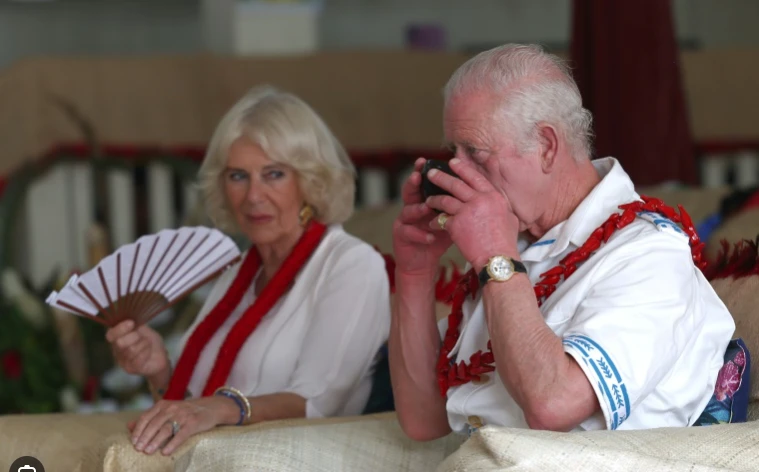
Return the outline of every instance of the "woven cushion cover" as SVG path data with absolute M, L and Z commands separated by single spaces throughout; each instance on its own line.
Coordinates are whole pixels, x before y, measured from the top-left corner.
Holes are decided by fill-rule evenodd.
M 650 471 L 662 472 L 755 471 L 759 469 L 759 422 L 689 428 L 666 428 L 632 431 L 598 431 L 574 433 L 560 433 L 484 426 L 439 466 L 439 472 L 478 471 L 512 471 L 516 472 L 565 470 L 580 471 L 631 472 Z

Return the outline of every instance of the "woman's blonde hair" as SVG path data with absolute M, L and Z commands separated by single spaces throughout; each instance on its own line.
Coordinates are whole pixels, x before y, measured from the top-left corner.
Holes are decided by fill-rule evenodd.
M 325 224 L 343 223 L 352 215 L 354 208 L 356 170 L 346 151 L 319 115 L 305 102 L 293 94 L 279 90 L 271 86 L 260 86 L 250 90 L 222 118 L 211 139 L 199 173 L 199 185 L 205 201 L 206 210 L 213 223 L 222 230 L 236 232 L 238 228 L 226 201 L 222 186 L 222 175 L 226 167 L 229 149 L 234 141 L 244 136 L 260 146 L 271 160 L 292 167 L 297 175 L 299 187 L 306 201 L 313 209 L 315 219 Z

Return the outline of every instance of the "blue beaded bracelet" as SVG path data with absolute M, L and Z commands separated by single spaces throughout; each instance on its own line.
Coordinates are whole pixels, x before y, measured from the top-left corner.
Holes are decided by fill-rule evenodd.
M 246 414 L 245 406 L 239 398 L 234 394 L 225 390 L 221 390 L 216 392 L 217 395 L 222 395 L 227 397 L 233 399 L 238 406 L 240 410 L 240 418 L 237 425 L 243 424 Z

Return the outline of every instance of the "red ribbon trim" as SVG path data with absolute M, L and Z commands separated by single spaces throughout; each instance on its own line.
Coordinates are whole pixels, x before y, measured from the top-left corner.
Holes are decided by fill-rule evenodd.
M 243 344 L 258 326 L 261 320 L 288 289 L 298 273 L 318 246 L 326 230 L 326 226 L 313 220 L 292 251 L 252 305 L 245 312 L 232 328 L 219 349 L 214 365 L 201 396 L 210 396 L 227 381 L 229 374 Z M 245 258 L 232 284 L 223 297 L 192 333 L 180 357 L 168 388 L 163 398 L 167 400 L 179 400 L 183 399 L 199 358 L 209 341 L 239 304 L 244 294 L 250 287 L 261 264 L 260 254 L 252 247 Z
M 694 264 L 702 271 L 707 267 L 703 257 L 704 243 L 701 242 L 690 217 L 682 206 L 678 206 L 679 214 L 673 208 L 666 206 L 662 200 L 641 195 L 641 200 L 619 206 L 623 213 L 613 213 L 602 225 L 595 229 L 584 244 L 564 257 L 557 266 L 541 274 L 541 278 L 533 288 L 539 307 L 556 289 L 558 284 L 572 275 L 580 264 L 586 260 L 617 231 L 632 223 L 639 212 L 652 212 L 660 214 L 682 226 L 682 230 L 688 237 Z M 441 395 L 445 397 L 449 388 L 480 380 L 482 374 L 495 371 L 495 360 L 490 340 L 484 353 L 481 349 L 470 356 L 469 363 L 462 360 L 457 364 L 448 357 L 460 337 L 460 327 L 463 317 L 462 305 L 468 295 L 474 296 L 478 289 L 478 278 L 474 270 L 470 270 L 460 282 L 453 295 L 453 305 L 451 313 L 448 317 L 448 328 L 443 340 L 437 363 L 438 383 Z

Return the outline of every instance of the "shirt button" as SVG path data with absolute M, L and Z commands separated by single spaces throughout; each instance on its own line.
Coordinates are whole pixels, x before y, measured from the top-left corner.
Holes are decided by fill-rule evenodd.
M 473 415 L 474 416 L 469 416 L 467 420 L 469 425 L 474 428 L 481 428 L 483 425 L 481 418 Z

